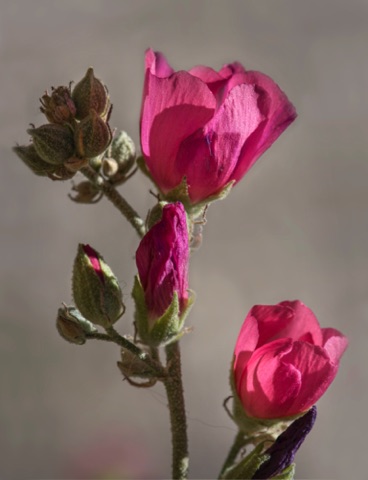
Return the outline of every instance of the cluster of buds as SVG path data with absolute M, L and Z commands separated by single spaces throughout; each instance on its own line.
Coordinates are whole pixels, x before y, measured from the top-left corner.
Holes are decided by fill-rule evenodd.
M 41 111 L 46 117 L 49 122 L 36 128 L 33 124 L 27 132 L 32 138 L 32 143 L 25 146 L 15 146 L 14 151 L 36 175 L 49 177 L 54 180 L 63 180 L 71 178 L 77 171 L 105 152 L 112 140 L 112 133 L 108 123 L 111 106 L 107 89 L 103 83 L 94 76 L 93 68 L 89 68 L 83 79 L 76 84 L 74 88 L 62 86 L 52 89 L 50 94 L 46 92 L 41 99 Z

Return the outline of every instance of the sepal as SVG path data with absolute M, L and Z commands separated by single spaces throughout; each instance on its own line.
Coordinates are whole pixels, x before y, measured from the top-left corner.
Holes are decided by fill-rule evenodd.
M 266 454 L 262 453 L 263 448 L 264 448 L 263 444 L 259 444 L 245 457 L 236 465 L 227 469 L 224 474 L 221 478 L 225 480 L 232 479 L 236 480 L 245 479 L 251 479 L 260 466 L 266 461 L 268 460 L 269 456 Z
M 279 474 L 271 479 L 272 480 L 292 480 L 294 479 L 295 471 L 295 463 L 293 463 L 286 468 Z
M 145 301 L 144 291 L 138 276 L 135 276 L 134 287 L 133 286 L 132 296 L 135 302 L 136 307 L 135 316 L 135 322 L 138 334 L 143 343 L 152 347 L 164 346 L 176 341 L 185 333 L 183 329 L 185 320 L 194 302 L 195 297 L 193 293 L 188 299 L 186 307 L 180 312 L 180 307 L 178 293 L 174 292 L 173 298 L 169 306 L 161 317 L 153 319 L 149 317 L 147 307 Z
M 103 153 L 108 147 L 112 138 L 112 134 L 109 125 L 99 116 L 95 110 L 91 109 L 89 115 L 84 118 L 80 122 L 76 127 L 75 132 L 75 142 L 78 155 L 82 158 L 93 158 Z
M 110 108 L 110 102 L 108 92 L 106 86 L 98 79 L 94 75 L 93 67 L 90 67 L 81 81 L 76 84 L 72 93 L 72 98 L 76 107 L 76 118 L 82 120 L 89 115 L 91 109 L 93 109 L 102 117 L 106 116 Z
M 57 165 L 63 164 L 66 160 L 74 155 L 75 147 L 72 130 L 67 125 L 53 124 L 46 124 L 36 128 L 31 128 L 26 131 L 32 137 L 34 146 L 39 156 L 46 162 L 50 164 Z

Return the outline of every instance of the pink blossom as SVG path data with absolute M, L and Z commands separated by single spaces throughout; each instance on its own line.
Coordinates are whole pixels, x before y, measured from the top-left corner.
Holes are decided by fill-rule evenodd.
M 286 96 L 272 79 L 258 71 L 246 71 L 240 63 L 227 64 L 217 72 L 208 67 L 198 66 L 188 71 L 174 71 L 162 54 L 148 50 L 145 59 L 146 70 L 141 115 L 141 145 L 146 164 L 155 182 L 164 195 L 178 185 L 185 176 L 189 187 L 189 194 L 192 205 L 220 192 L 231 181 L 238 182 L 258 159 L 271 145 L 296 117 L 295 109 Z
M 181 202 L 167 204 L 163 209 L 161 220 L 151 228 L 141 241 L 136 253 L 136 260 L 140 281 L 144 291 L 147 309 L 151 318 L 157 318 L 162 315 L 172 302 L 174 293 L 177 292 L 180 304 L 180 312 L 187 306 L 188 294 L 188 276 L 189 244 L 185 210 Z
M 321 328 L 313 312 L 300 301 L 285 301 L 275 305 L 255 305 L 248 314 L 240 331 L 235 348 L 234 374 L 235 388 L 246 413 L 251 417 L 268 419 L 285 417 L 299 414 L 307 410 L 322 396 L 337 374 L 340 359 L 348 344 L 347 338 L 334 328 Z

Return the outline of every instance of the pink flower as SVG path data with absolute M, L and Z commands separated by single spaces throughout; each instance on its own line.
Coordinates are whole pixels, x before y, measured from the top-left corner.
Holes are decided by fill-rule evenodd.
M 340 359 L 348 344 L 347 338 L 334 328 L 321 328 L 313 312 L 300 301 L 285 301 L 275 305 L 258 305 L 253 307 L 247 316 L 240 331 L 235 348 L 234 374 L 235 388 L 246 413 L 251 417 L 267 419 L 280 418 L 299 414 L 307 410 L 322 396 L 337 374 Z
M 185 175 L 189 189 L 190 200 L 192 205 L 220 192 L 231 181 L 238 182 L 266 149 L 270 146 L 296 117 L 295 109 L 285 95 L 271 78 L 259 72 L 246 70 L 238 63 L 226 65 L 218 72 L 204 66 L 197 66 L 188 71 L 174 72 L 162 54 L 148 50 L 145 59 L 146 69 L 141 116 L 141 145 L 147 166 L 154 180 L 162 193 L 166 194 L 180 183 Z
M 177 292 L 180 304 L 180 312 L 186 307 L 188 298 L 188 276 L 189 244 L 185 210 L 182 204 L 178 202 L 171 204 L 167 204 L 163 209 L 161 220 L 153 226 L 143 238 L 136 252 L 136 260 L 140 281 L 144 291 L 146 305 L 150 318 L 160 318 L 171 303 L 175 292 Z

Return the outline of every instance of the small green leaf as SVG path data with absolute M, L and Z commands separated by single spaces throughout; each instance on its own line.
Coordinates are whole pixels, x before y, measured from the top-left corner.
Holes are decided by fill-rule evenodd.
M 254 448 L 249 454 L 240 461 L 236 466 L 226 470 L 225 474 L 222 479 L 232 479 L 236 480 L 247 479 L 251 479 L 260 466 L 267 460 L 269 459 L 269 456 L 261 453 L 263 449 L 263 442 Z
M 279 474 L 271 479 L 272 480 L 292 480 L 294 479 L 295 469 L 295 463 L 292 463 Z

